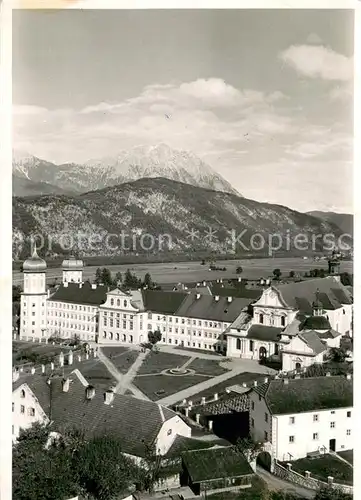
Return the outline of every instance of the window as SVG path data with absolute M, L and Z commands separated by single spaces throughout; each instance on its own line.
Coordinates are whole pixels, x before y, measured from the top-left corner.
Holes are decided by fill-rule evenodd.
M 104 323 L 103 321 L 104 326 L 107 326 L 107 318 L 104 318 Z
M 127 300 L 124 300 L 123 304 L 125 308 L 126 306 L 127 308 Z
M 318 440 L 318 433 L 313 433 L 313 440 Z
M 289 443 L 294 443 L 295 439 L 294 440 L 294 436 L 289 436 Z
M 350 418 L 351 416 L 351 411 L 347 411 L 347 417 Z
M 22 405 L 20 407 L 20 411 L 23 415 L 25 412 L 25 407 L 26 406 Z
M 120 301 L 121 300 L 117 299 L 117 304 L 118 308 L 120 305 Z
M 32 316 L 35 316 L 35 312 L 32 312 Z
M 241 350 L 241 341 L 242 340 L 238 339 L 236 341 L 236 348 L 237 350 Z
M 314 422 L 318 422 L 319 420 L 319 416 L 320 415 L 317 414 L 313 415 L 313 420 Z
M 284 327 L 285 325 L 285 317 L 283 316 L 281 316 L 281 326 Z
M 152 313 L 148 313 L 148 319 L 152 319 Z
M 34 415 L 35 417 L 35 408 L 30 407 L 29 409 L 28 407 L 28 415 L 33 417 Z
M 126 322 L 127 321 L 123 320 L 123 329 L 126 329 Z
M 131 330 L 133 330 L 133 321 L 130 321 L 129 328 Z
M 335 413 L 334 409 L 332 412 L 331 410 L 331 414 L 335 414 Z
M 349 428 L 346 432 L 346 433 L 348 436 L 351 435 L 351 431 Z
M 20 393 L 20 397 L 23 398 L 25 398 L 25 391 L 23 388 Z
M 268 441 L 268 432 L 266 431 L 264 431 L 264 440 L 267 441 Z
M 289 420 L 289 424 L 294 424 L 295 422 L 295 417 L 290 417 Z
M 168 436 L 172 434 L 172 429 L 168 429 L 167 434 Z
M 254 427 L 254 420 L 252 417 L 251 422 L 251 426 Z
M 113 320 L 111 317 L 110 322 L 110 327 L 113 327 Z
M 335 428 L 335 422 L 330 422 L 330 428 Z
M 251 406 L 251 407 L 253 411 L 255 407 L 254 402 L 255 401 L 252 401 Z
M 264 320 L 264 318 L 263 314 L 260 314 L 259 317 L 259 323 L 263 324 Z
M 14 401 L 12 404 L 12 412 L 14 412 Z
M 253 352 L 254 347 L 254 343 L 253 340 L 250 340 L 250 342 L 249 347 L 251 352 Z
M 265 413 L 265 422 L 268 422 L 268 413 Z

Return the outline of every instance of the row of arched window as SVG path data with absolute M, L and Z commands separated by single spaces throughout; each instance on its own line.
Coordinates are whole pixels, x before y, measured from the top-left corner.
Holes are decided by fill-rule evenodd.
M 116 304 L 119 308 L 120 307 L 121 301 L 122 300 L 118 299 L 116 300 Z M 115 304 L 115 300 L 112 298 L 111 297 L 110 304 L 112 306 L 116 305 Z M 123 306 L 126 307 L 127 307 L 127 300 L 123 300 Z

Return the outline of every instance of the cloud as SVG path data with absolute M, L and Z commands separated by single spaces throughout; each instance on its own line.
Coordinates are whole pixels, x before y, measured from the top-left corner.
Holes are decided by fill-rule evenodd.
M 338 85 L 331 90 L 329 94 L 331 100 L 336 101 L 349 101 L 353 99 L 354 92 L 353 87 L 353 82 L 347 82 L 339 85 Z
M 234 148 L 236 143 L 239 150 L 248 145 L 249 138 L 255 141 L 267 134 L 289 134 L 294 128 L 291 117 L 279 112 L 275 107 L 279 101 L 287 100 L 286 96 L 278 91 L 267 93 L 252 89 L 238 89 L 219 78 L 210 78 L 180 83 L 154 84 L 146 86 L 140 94 L 120 102 L 103 102 L 87 106 L 78 110 L 61 109 L 50 110 L 43 108 L 26 107 L 14 107 L 14 140 L 23 146 L 27 143 L 33 145 L 30 152 L 45 158 L 50 154 L 52 158 L 58 157 L 60 162 L 70 161 L 81 162 L 88 159 L 116 154 L 121 149 L 128 149 L 138 144 L 153 144 L 164 142 L 175 148 L 194 150 L 198 154 L 202 155 L 214 150 Z
M 352 79 L 353 75 L 353 59 L 338 53 L 329 48 L 323 46 L 305 45 L 293 45 L 279 54 L 279 56 L 283 62 L 287 64 L 294 69 L 300 74 L 310 78 L 320 78 L 324 80 L 348 81 Z

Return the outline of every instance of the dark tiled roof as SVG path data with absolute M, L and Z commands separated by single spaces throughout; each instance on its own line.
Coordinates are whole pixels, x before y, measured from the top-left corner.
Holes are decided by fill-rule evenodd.
M 63 302 L 68 302 L 80 304 L 99 305 L 106 301 L 106 294 L 108 290 L 107 287 L 99 285 L 93 290 L 89 281 L 84 283 L 80 289 L 79 284 L 75 283 L 69 283 L 66 287 L 62 284 L 50 298 L 49 300 Z
M 110 433 L 119 437 L 122 442 L 123 452 L 130 454 L 143 456 L 146 450 L 146 445 L 152 445 L 164 421 L 176 416 L 175 412 L 156 403 L 142 400 L 129 396 L 115 394 L 111 405 L 104 404 L 104 392 L 96 391 L 94 398 L 90 400 L 85 399 L 85 388 L 76 375 L 71 374 L 69 378 L 71 379 L 70 387 L 68 392 L 62 392 L 61 378 L 54 378 L 51 385 L 52 396 L 50 408 L 50 388 L 46 383 L 47 377 L 33 376 L 33 382 L 26 380 L 46 413 L 50 415 L 54 428 L 60 432 L 68 428 L 76 428 L 84 432 L 86 436 L 99 435 Z
M 247 338 L 258 340 L 271 341 L 275 342 L 279 340 L 280 334 L 284 328 L 275 327 L 264 325 L 260 325 L 256 324 L 251 326 L 247 333 Z
M 184 452 L 190 450 L 195 450 L 209 448 L 214 445 L 211 441 L 208 442 L 203 440 L 177 435 L 171 447 L 166 455 L 167 458 L 180 456 Z
M 157 312 L 163 314 L 174 314 L 188 295 L 187 293 L 169 291 L 147 290 L 143 290 L 142 293 L 143 297 L 144 307 L 146 311 L 150 311 Z
M 188 294 L 188 295 L 175 314 L 178 316 L 213 320 L 232 323 L 236 319 L 244 307 L 248 306 L 250 302 L 249 299 L 236 298 L 229 302 L 228 302 L 226 297 L 220 297 L 217 302 L 214 297 L 202 294 L 198 300 L 195 293 Z
M 186 452 L 182 453 L 183 462 L 193 483 L 223 479 L 248 475 L 253 475 L 254 473 L 248 462 L 242 453 L 238 451 L 234 446 L 227 447 L 218 447 Z
M 330 339 L 335 338 L 342 335 L 341 333 L 336 331 L 332 329 L 329 330 L 320 332 L 316 332 L 317 336 L 321 339 Z
M 275 286 L 281 294 L 283 298 L 288 305 L 309 315 L 313 303 L 317 297 L 325 309 L 335 309 L 339 308 L 344 304 L 351 304 L 352 300 L 346 287 L 334 277 L 329 277 L 325 278 L 319 278 L 281 285 Z
M 251 300 L 249 302 L 259 299 L 263 293 L 263 289 L 250 289 L 243 286 L 227 287 L 223 287 L 219 283 L 213 285 L 211 289 L 213 295 L 237 297 L 240 298 L 246 298 Z
M 319 377 L 311 378 L 289 379 L 286 385 L 282 379 L 274 379 L 265 384 L 253 388 L 254 391 L 264 397 L 269 408 L 272 414 L 278 415 L 341 408 L 349 407 L 353 407 L 353 386 L 352 381 L 343 376 L 335 376 L 331 377 Z
M 307 331 L 299 334 L 299 337 L 305 341 L 308 346 L 312 349 L 315 355 L 317 355 L 327 350 L 327 346 L 322 342 L 316 332 L 312 331 Z
M 244 412 L 249 410 L 249 399 L 247 394 L 250 390 L 249 388 L 245 394 L 230 395 L 226 395 L 222 397 L 217 401 L 211 402 L 201 406 L 197 407 L 196 412 L 202 415 L 213 415 L 230 414 L 236 412 Z
M 327 330 L 331 329 L 331 326 L 329 321 L 326 317 L 322 316 L 311 316 L 307 318 L 304 321 L 301 326 L 301 331 L 302 329 L 317 330 Z

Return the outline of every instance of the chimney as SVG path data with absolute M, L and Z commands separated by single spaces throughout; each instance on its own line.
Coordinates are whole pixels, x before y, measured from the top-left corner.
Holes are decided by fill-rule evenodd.
M 265 377 L 264 379 L 264 383 L 268 383 L 268 377 Z
M 289 382 L 290 381 L 286 378 L 285 379 L 284 377 L 283 382 L 286 386 Z
M 242 278 L 240 277 L 238 277 L 238 282 L 241 282 L 242 280 Z
M 352 378 L 352 376 L 349 372 L 346 376 L 347 381 L 348 380 L 351 380 Z
M 196 286 L 199 287 L 200 285 L 200 283 L 197 283 Z
M 214 298 L 216 302 L 218 302 L 220 297 L 219 297 L 217 294 Z
M 208 427 L 209 431 L 212 431 L 213 429 L 213 422 L 214 421 L 210 420 L 208 422 Z
M 50 290 L 48 287 L 47 294 L 48 299 L 50 296 Z
M 63 282 L 63 286 L 66 287 L 68 287 L 68 282 Z
M 83 283 L 81 281 L 79 284 L 79 288 L 82 288 Z
M 270 279 L 268 279 L 270 278 L 266 279 L 266 285 L 270 285 Z
M 73 363 L 73 352 L 71 351 L 69 351 L 68 356 L 68 365 L 72 365 Z
M 227 302 L 230 303 L 232 302 L 232 297 L 228 296 L 230 297 L 227 297 Z
M 97 284 L 93 283 L 92 285 L 91 283 L 91 288 L 94 289 L 98 288 L 97 287 Z
M 17 370 L 13 370 L 12 381 L 15 382 L 19 379 L 19 371 Z
M 35 374 L 35 367 L 32 367 L 31 369 L 31 373 L 32 375 Z
M 88 400 L 90 400 L 94 398 L 95 394 L 95 388 L 93 386 L 89 385 L 88 387 L 87 385 L 85 392 L 87 401 Z
M 326 377 L 330 377 L 331 375 L 331 373 L 330 372 L 326 372 Z
M 260 284 L 263 285 L 264 284 L 264 280 L 262 277 L 260 280 Z
M 253 383 L 253 386 L 256 387 L 257 386 L 257 382 L 256 379 Z
M 104 402 L 106 405 L 110 405 L 113 401 L 114 397 L 114 392 L 111 390 L 109 390 L 104 393 Z
M 62 380 L 62 392 L 67 392 L 69 391 L 70 383 L 70 379 L 68 378 Z
M 198 293 L 197 292 L 196 297 L 197 300 L 200 299 L 201 295 Z
M 206 284 L 206 281 L 203 281 L 203 285 L 205 288 Z

